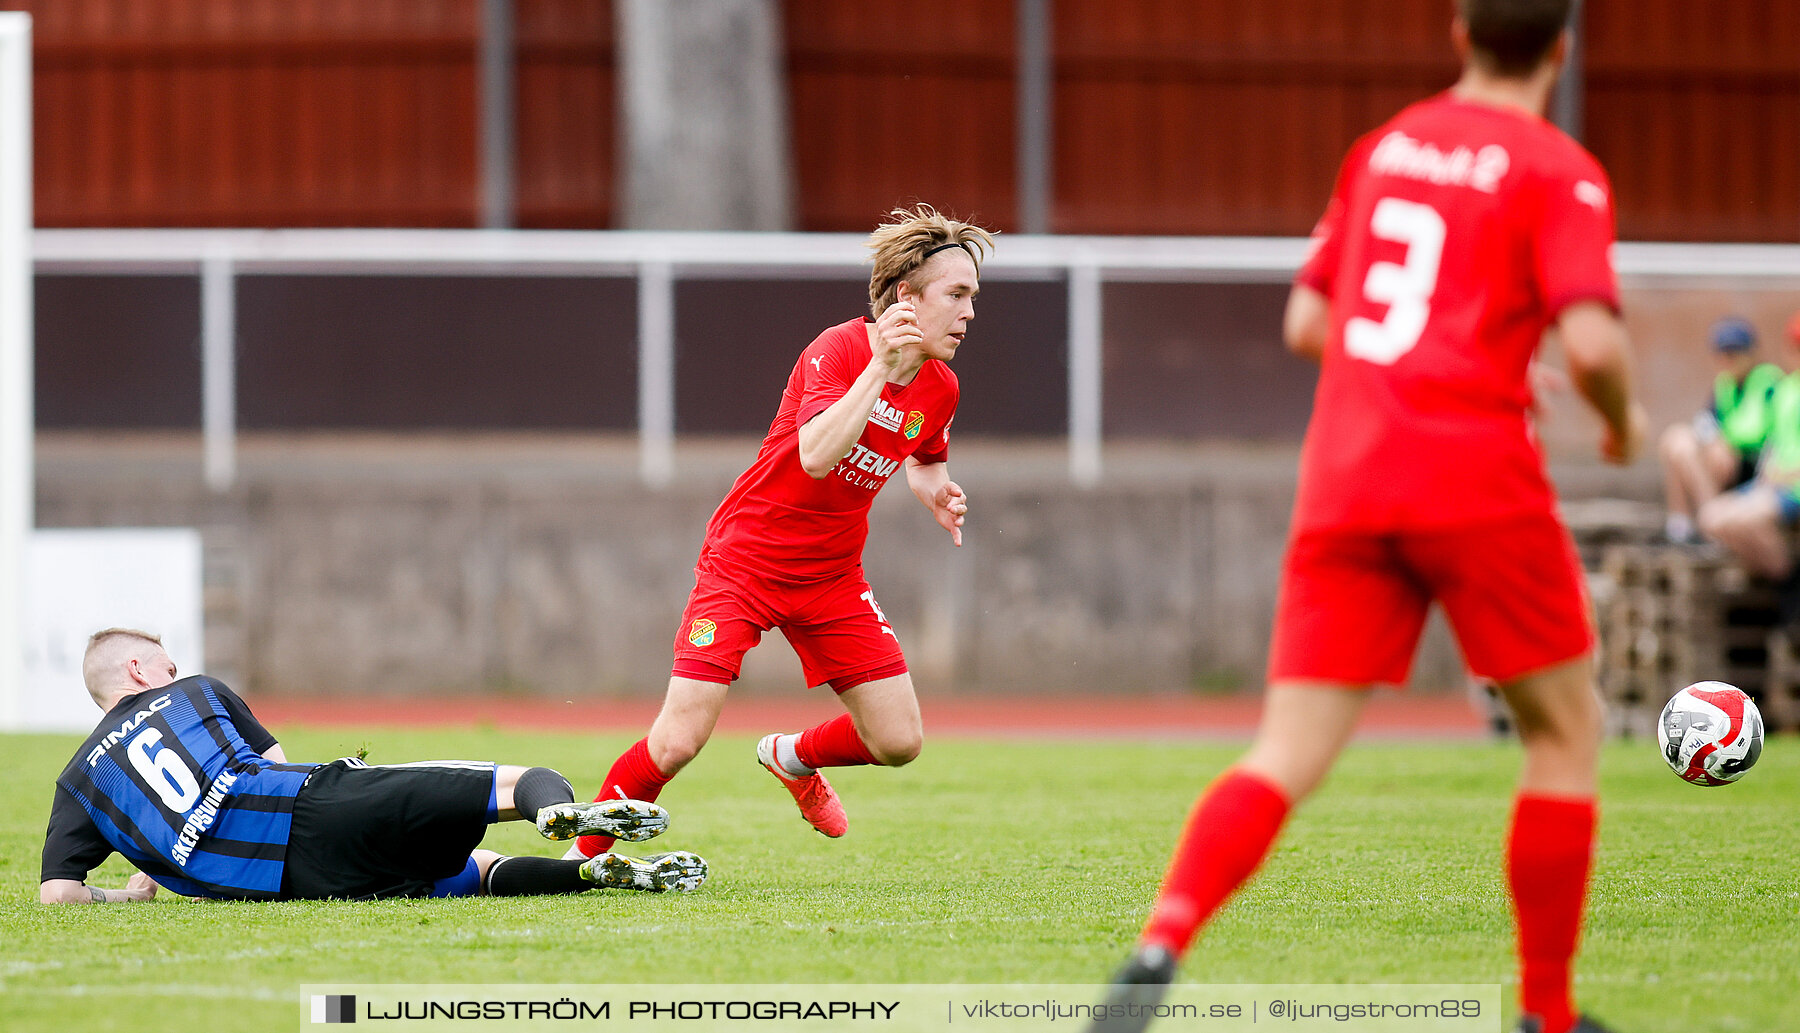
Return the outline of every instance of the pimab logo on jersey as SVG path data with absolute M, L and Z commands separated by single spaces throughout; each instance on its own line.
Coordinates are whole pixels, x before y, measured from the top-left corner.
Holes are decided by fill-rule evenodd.
M 1484 145 L 1478 151 L 1459 145 L 1447 152 L 1430 143 L 1412 138 L 1400 130 L 1393 130 L 1383 137 L 1368 160 L 1368 168 L 1376 173 L 1444 185 L 1467 187 L 1489 194 L 1495 193 L 1510 167 L 1510 156 L 1505 148 L 1497 144 Z
M 917 438 L 921 431 L 926 414 L 919 411 L 912 411 L 907 414 L 902 430 L 903 436 L 909 440 Z
M 691 644 L 701 647 L 711 646 L 714 642 L 717 628 L 715 622 L 704 618 L 693 620 L 688 637 Z

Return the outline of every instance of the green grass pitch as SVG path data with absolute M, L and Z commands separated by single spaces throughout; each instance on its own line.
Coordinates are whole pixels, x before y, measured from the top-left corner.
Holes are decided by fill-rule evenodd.
M 0 828 L 0 1030 L 292 1029 L 301 982 L 1102 982 L 1121 958 L 1145 913 L 1180 823 L 1198 788 L 1233 758 L 1236 747 L 1194 742 L 935 740 L 910 768 L 833 773 L 853 822 L 848 838 L 830 842 L 808 829 L 742 738 L 719 737 L 663 796 L 675 823 L 659 844 L 701 852 L 713 865 L 713 880 L 696 895 L 590 893 L 576 897 L 279 904 L 192 903 L 165 895 L 150 905 L 44 908 L 36 903 L 38 863 L 53 778 L 79 741 L 69 736 L 0 736 L 5 782 Z M 1296 814 L 1263 874 L 1212 926 L 1183 969 L 1183 979 L 1204 982 L 1503 982 L 1510 1012 L 1514 961 L 1498 860 L 1518 749 L 1503 744 L 1362 742 L 1352 747 L 1326 788 Z M 1800 1029 L 1800 743 L 1776 738 L 1743 783 L 1711 790 L 1681 784 L 1644 742 L 1611 744 L 1605 756 L 1602 836 L 1577 987 L 1584 1006 L 1626 1033 Z M 628 736 L 376 729 L 278 729 L 292 758 L 328 758 L 368 747 L 372 763 L 458 756 L 557 766 L 590 791 Z M 557 853 L 521 823 L 491 832 L 486 845 L 508 852 Z M 91 881 L 120 886 L 129 872 L 116 857 Z

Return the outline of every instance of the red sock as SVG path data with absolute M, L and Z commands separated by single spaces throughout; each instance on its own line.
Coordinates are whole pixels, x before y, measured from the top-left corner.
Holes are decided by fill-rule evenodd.
M 606 777 L 601 790 L 594 800 L 623 798 L 653 802 L 672 776 L 664 774 L 650 758 L 647 739 L 641 739 L 616 760 Z M 614 837 L 598 836 L 581 836 L 576 841 L 581 852 L 589 858 L 610 849 L 614 842 Z
M 1185 951 L 1200 928 L 1255 871 L 1271 847 L 1291 807 L 1284 793 L 1264 777 L 1235 768 L 1226 772 L 1204 792 L 1191 813 L 1140 942 L 1164 946 L 1179 956 Z
M 814 768 L 879 764 L 857 733 L 850 714 L 847 713 L 802 732 L 796 745 L 796 754 L 802 764 Z
M 1521 793 L 1517 796 L 1507 848 L 1507 875 L 1517 917 L 1522 1011 L 1543 1019 L 1542 1033 L 1566 1033 L 1577 1020 L 1572 997 L 1572 960 L 1577 948 L 1598 812 L 1594 800 Z

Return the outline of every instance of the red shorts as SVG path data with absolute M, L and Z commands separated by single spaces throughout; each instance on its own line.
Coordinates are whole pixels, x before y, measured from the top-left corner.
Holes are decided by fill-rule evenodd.
M 1570 536 L 1553 514 L 1542 513 L 1453 529 L 1375 534 L 1331 531 L 1298 534 L 1291 543 L 1283 565 L 1268 672 L 1271 682 L 1297 680 L 1338 682 L 1356 686 L 1405 683 L 1431 601 L 1441 602 L 1472 673 L 1501 682 L 1583 656 L 1594 642 L 1584 577 Z
M 838 693 L 866 682 L 904 674 L 907 669 L 897 638 L 877 603 L 860 567 L 831 580 L 801 584 L 772 580 L 721 563 L 704 555 L 696 567 L 696 580 L 675 639 L 673 675 L 704 681 L 729 683 L 738 677 L 744 656 L 769 628 L 779 627 L 799 657 L 808 687 L 830 684 Z

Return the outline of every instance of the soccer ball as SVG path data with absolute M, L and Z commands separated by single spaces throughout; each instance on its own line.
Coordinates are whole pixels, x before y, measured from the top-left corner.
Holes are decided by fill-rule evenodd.
M 1703 681 L 1679 690 L 1666 704 L 1660 717 L 1661 747 L 1664 759 L 1676 774 L 1693 785 L 1720 786 L 1737 780 L 1759 760 L 1763 741 L 1763 722 L 1753 701 L 1742 690 L 1723 682 Z

